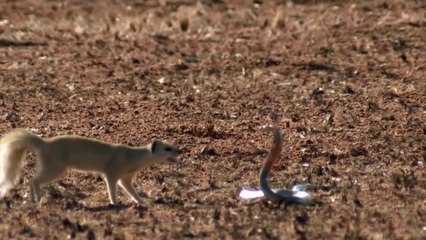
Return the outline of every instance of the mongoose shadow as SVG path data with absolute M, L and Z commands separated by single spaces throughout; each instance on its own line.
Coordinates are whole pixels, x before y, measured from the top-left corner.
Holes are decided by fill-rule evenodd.
M 41 43 L 30 41 L 20 41 L 12 40 L 1 38 L 0 39 L 0 48 L 5 47 L 28 47 L 43 46 L 47 44 L 45 43 Z
M 99 212 L 112 211 L 116 211 L 116 212 L 128 209 L 133 205 L 129 204 L 118 204 L 112 205 L 114 204 L 107 204 L 109 205 L 91 207 L 85 206 L 83 206 L 83 210 L 91 212 Z
M 184 205 L 183 201 L 178 199 L 172 199 L 170 200 L 161 198 L 157 198 L 157 199 L 151 201 L 147 201 L 146 204 L 136 204 L 138 205 L 130 204 L 110 204 L 102 206 L 91 207 L 83 206 L 83 210 L 85 210 L 91 212 L 115 211 L 119 211 L 126 210 L 130 208 L 134 208 L 138 210 L 139 211 L 146 211 L 150 206 L 155 205 L 164 205 L 172 207 L 180 206 Z

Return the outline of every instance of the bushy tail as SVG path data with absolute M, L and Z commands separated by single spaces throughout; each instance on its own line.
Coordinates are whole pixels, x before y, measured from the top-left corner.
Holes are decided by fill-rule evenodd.
M 3 136 L 0 140 L 0 197 L 3 197 L 16 183 L 19 179 L 21 170 L 23 163 L 24 157 L 24 153 L 28 150 L 33 150 L 37 151 L 45 143 L 43 139 L 32 133 L 26 130 L 22 129 L 15 129 L 8 133 Z

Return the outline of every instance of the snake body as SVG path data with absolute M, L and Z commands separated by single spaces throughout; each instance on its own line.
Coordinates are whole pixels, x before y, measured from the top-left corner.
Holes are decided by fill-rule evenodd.
M 279 158 L 280 154 L 282 150 L 283 142 L 283 137 L 281 132 L 279 128 L 271 125 L 261 126 L 261 131 L 273 133 L 273 141 L 272 146 L 270 150 L 266 159 L 264 160 L 262 168 L 260 172 L 259 178 L 261 191 L 263 192 L 265 197 L 269 200 L 275 202 L 282 202 L 300 204 L 304 204 L 312 202 L 310 195 L 306 192 L 302 191 L 297 191 L 285 189 L 280 189 L 277 191 L 273 191 L 269 186 L 267 178 L 270 171 L 271 171 L 272 167 Z

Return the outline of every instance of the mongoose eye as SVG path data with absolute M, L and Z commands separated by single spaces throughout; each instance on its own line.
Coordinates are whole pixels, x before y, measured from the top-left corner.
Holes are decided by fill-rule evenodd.
M 171 149 L 173 148 L 167 147 L 166 146 L 165 151 L 169 152 L 173 150 Z

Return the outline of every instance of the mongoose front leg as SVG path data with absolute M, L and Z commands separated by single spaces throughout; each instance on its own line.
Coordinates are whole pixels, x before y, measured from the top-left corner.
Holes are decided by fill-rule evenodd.
M 132 184 L 133 174 L 130 174 L 125 176 L 120 179 L 119 184 L 132 199 L 135 202 L 140 204 L 144 201 L 143 200 L 140 196 L 135 189 Z
M 116 177 L 112 175 L 108 175 L 108 174 L 104 177 L 106 178 L 105 180 L 107 185 L 110 201 L 110 202 L 112 205 L 116 205 L 117 204 L 116 193 L 116 189 L 117 181 L 118 181 Z

